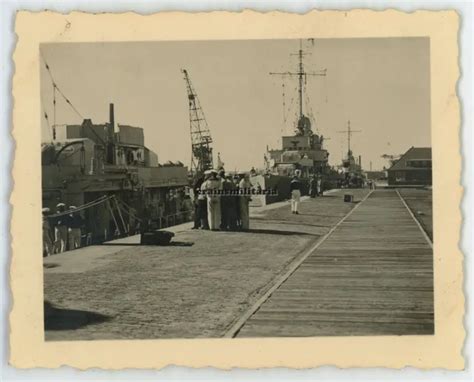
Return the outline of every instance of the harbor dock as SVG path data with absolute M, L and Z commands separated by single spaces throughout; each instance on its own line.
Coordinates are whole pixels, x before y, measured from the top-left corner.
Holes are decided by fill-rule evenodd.
M 433 262 L 431 242 L 423 232 L 396 190 L 379 190 L 373 192 L 345 217 L 328 237 L 308 253 L 294 272 L 289 275 L 257 310 L 240 328 L 235 328 L 232 334 L 247 337 L 273 336 L 278 337 L 318 336 L 434 334 L 433 295 Z
M 192 225 L 187 223 L 168 228 L 176 234 L 169 246 L 141 246 L 137 235 L 44 258 L 45 336 L 48 340 L 137 339 L 227 337 L 426 334 L 433 334 L 433 262 L 431 241 L 400 192 L 392 189 L 353 189 L 354 203 L 344 202 L 343 196 L 349 190 L 335 190 L 322 197 L 303 199 L 299 215 L 291 215 L 288 201 L 251 209 L 250 232 L 215 232 L 191 229 Z

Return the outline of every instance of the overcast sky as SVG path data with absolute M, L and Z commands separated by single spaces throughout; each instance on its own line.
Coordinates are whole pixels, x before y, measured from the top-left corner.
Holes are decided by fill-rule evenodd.
M 289 56 L 299 49 L 299 40 L 247 40 L 241 41 L 94 43 L 47 44 L 41 46 L 41 52 L 48 63 L 58 86 L 82 115 L 97 124 L 108 121 L 108 103 L 114 102 L 116 123 L 144 127 L 146 145 L 157 153 L 160 162 L 180 160 L 189 166 L 190 156 L 189 116 L 185 84 L 180 68 L 188 70 L 207 118 L 213 139 L 215 153 L 219 152 L 228 170 L 262 167 L 265 147 L 278 148 L 281 143 L 280 136 L 293 133 L 297 109 L 296 79 L 283 79 L 268 72 L 296 70 L 297 56 Z M 305 67 L 309 72 L 327 67 L 327 76 L 307 78 L 305 111 L 317 120 L 313 130 L 329 138 L 326 142 L 331 164 L 338 164 L 347 148 L 347 136 L 337 132 L 345 129 L 350 118 L 353 129 L 363 131 L 353 135 L 352 146 L 355 155 L 362 155 L 363 166 L 368 170 L 370 161 L 376 170 L 387 164 L 381 154 L 401 154 L 412 146 L 431 146 L 430 131 L 430 77 L 429 40 L 425 38 L 379 38 L 375 39 L 345 39 L 303 40 L 304 49 L 312 55 L 305 56 Z M 40 68 L 42 105 L 53 120 L 52 87 L 46 70 Z M 64 101 L 57 99 L 56 120 L 58 124 L 80 124 L 81 120 Z M 48 141 L 52 137 L 46 122 L 42 117 L 42 139 Z M 283 98 L 287 106 L 284 113 Z

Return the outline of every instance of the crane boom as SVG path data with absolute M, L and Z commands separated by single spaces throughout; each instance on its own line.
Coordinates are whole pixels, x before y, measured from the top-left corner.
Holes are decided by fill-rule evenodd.
M 191 144 L 192 153 L 190 170 L 192 174 L 201 173 L 213 167 L 213 158 L 211 145 L 212 141 L 208 124 L 196 93 L 191 81 L 187 70 L 183 69 L 180 71 L 182 71 L 186 85 L 188 99 L 189 113 Z
M 388 161 L 391 167 L 392 166 L 401 158 L 402 154 L 395 155 L 391 154 L 385 154 L 381 155 L 382 158 L 388 160 Z

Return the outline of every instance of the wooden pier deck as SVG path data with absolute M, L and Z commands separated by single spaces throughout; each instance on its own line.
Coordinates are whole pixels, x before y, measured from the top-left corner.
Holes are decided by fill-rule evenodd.
M 433 256 L 431 243 L 396 190 L 376 190 L 350 213 L 318 247 L 307 256 L 297 268 L 254 309 L 254 313 L 244 320 L 231 336 L 253 337 L 345 336 L 352 335 L 426 335 L 434 333 L 433 279 Z

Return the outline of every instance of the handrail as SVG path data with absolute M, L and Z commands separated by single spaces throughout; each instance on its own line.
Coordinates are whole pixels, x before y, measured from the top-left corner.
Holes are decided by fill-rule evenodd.
M 181 211 L 174 214 L 169 214 L 164 216 L 158 217 L 159 223 L 159 229 L 164 228 L 162 221 L 165 219 L 166 223 L 165 227 L 169 227 L 173 225 L 176 225 L 176 219 L 179 215 L 184 216 L 188 215 L 186 214 L 191 214 L 191 217 L 194 211 L 194 210 L 192 209 L 189 210 Z M 175 224 L 169 224 L 169 220 L 173 217 L 173 223 Z M 191 218 L 186 221 L 192 221 L 192 216 Z M 184 221 L 182 222 L 187 222 L 185 221 Z

